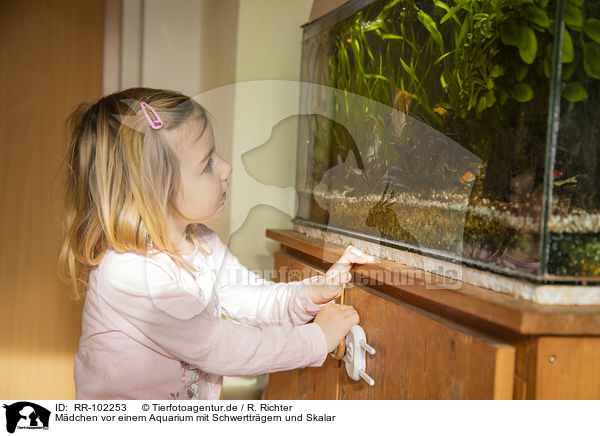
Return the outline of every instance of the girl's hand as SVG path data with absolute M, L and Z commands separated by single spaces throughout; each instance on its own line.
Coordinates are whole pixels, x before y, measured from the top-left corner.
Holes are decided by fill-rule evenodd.
M 310 298 L 315 304 L 323 304 L 336 298 L 342 293 L 346 285 L 352 278 L 350 271 L 352 263 L 358 263 L 362 264 L 375 262 L 376 258 L 364 253 L 354 246 L 349 245 L 341 257 L 324 275 L 307 285 L 307 291 Z
M 328 352 L 333 351 L 347 335 L 352 326 L 359 323 L 359 315 L 353 307 L 348 305 L 331 304 L 323 307 L 316 316 L 314 322 L 320 326 L 325 336 L 327 344 Z

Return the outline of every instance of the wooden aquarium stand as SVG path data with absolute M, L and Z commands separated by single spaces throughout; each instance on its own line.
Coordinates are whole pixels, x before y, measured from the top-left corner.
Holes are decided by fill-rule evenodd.
M 282 399 L 600 399 L 600 306 L 547 306 L 537 304 L 475 286 L 450 281 L 446 277 L 430 282 L 414 269 L 383 259 L 375 264 L 353 265 L 353 282 L 346 287 L 344 303 L 356 307 L 369 343 L 376 351 L 375 356 L 367 355 L 367 372 L 375 381 L 374 386 L 350 379 L 346 373 L 344 362 L 328 357 L 323 366 L 271 374 L 264 398 L 271 400 Z M 294 281 L 325 272 L 341 255 L 345 248 L 290 230 L 267 230 L 266 236 L 282 244 L 275 256 L 276 281 Z

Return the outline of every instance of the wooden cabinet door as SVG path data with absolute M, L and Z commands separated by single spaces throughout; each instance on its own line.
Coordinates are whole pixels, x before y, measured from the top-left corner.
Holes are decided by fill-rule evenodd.
M 62 242 L 62 181 L 58 176 L 67 142 L 65 122 L 69 113 L 82 101 L 96 101 L 102 95 L 103 45 L 105 0 L 33 0 L 29 1 L 0 1 L 0 82 L 2 89 L 0 104 L 0 225 L 0 328 L 0 398 L 21 399 L 76 399 L 73 373 L 74 357 L 81 332 L 81 315 L 83 300 L 75 302 L 71 299 L 69 286 L 60 280 L 57 273 L 57 264 Z
M 515 351 L 514 347 L 445 319 L 366 288 L 350 286 L 346 288 L 346 303 L 355 307 L 361 318 L 360 324 L 367 336 L 367 341 L 376 351 L 375 356 L 367 355 L 367 372 L 375 381 L 375 386 L 370 386 L 365 382 L 351 380 L 343 370 L 339 399 L 511 399 L 513 394 Z
M 540 337 L 536 339 L 535 384 L 532 395 L 534 399 L 551 400 L 581 399 L 589 400 L 600 399 L 600 337 L 570 337 Z
M 364 381 L 353 381 L 347 376 L 343 362 L 327 358 L 322 368 L 308 368 L 271 374 L 265 395 L 267 399 L 511 399 L 513 395 L 515 348 L 510 345 L 372 290 L 352 285 L 346 288 L 346 303 L 355 306 L 361 318 L 360 326 L 365 330 L 368 343 L 376 349 L 376 355 L 367 355 L 367 372 L 375 381 L 375 386 L 370 386 Z M 278 252 L 275 257 L 275 269 L 280 272 L 280 280 L 285 281 L 298 280 L 320 272 L 304 262 L 285 253 Z

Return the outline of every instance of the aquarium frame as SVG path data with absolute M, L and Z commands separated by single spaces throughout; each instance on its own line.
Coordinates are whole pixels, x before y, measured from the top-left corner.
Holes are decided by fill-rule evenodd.
M 553 179 L 553 174 L 555 163 L 555 155 L 557 151 L 557 142 L 560 123 L 560 105 L 562 74 L 562 64 L 561 60 L 564 30 L 564 0 L 557 0 L 555 12 L 554 35 L 552 66 L 552 76 L 550 81 L 549 98 L 549 106 L 546 139 L 546 146 L 544 170 L 543 191 L 540 226 L 540 277 L 548 276 L 548 266 L 550 258 L 550 241 L 548 224 L 552 213 Z
M 310 38 L 322 30 L 335 24 L 351 15 L 380 0 L 350 0 L 322 16 L 311 22 L 303 24 L 301 27 L 303 30 L 303 40 Z

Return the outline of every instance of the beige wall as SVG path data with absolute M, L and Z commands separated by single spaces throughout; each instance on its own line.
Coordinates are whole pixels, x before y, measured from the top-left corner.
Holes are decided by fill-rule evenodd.
M 198 93 L 202 47 L 200 35 L 200 29 L 202 25 L 201 2 L 194 0 L 144 0 L 141 79 L 143 86 L 174 89 L 189 95 L 194 95 Z
M 204 0 L 201 7 L 202 19 L 202 25 L 200 29 L 200 37 L 202 44 L 198 90 L 200 98 L 205 95 L 212 93 L 216 95 L 217 107 L 213 104 L 214 111 L 213 115 L 218 116 L 217 123 L 218 132 L 217 145 L 219 153 L 227 162 L 232 162 L 233 120 L 235 73 L 237 50 L 237 26 L 239 6 L 239 0 L 222 0 L 218 1 Z M 231 189 L 228 194 L 226 212 L 217 219 L 207 224 L 218 233 L 224 242 L 228 242 L 230 230 L 231 202 L 236 200 L 230 195 Z
M 293 209 L 295 195 L 293 190 L 296 165 L 296 149 L 297 123 L 295 118 L 289 118 L 274 126 L 273 135 L 264 146 L 246 152 L 248 145 L 241 132 L 252 129 L 251 125 L 261 114 L 256 112 L 256 104 L 249 102 L 236 102 L 234 126 L 232 191 L 230 248 L 248 268 L 262 271 L 273 269 L 273 254 L 278 248 L 278 244 L 265 238 L 265 229 L 270 228 L 291 228 L 291 216 L 283 211 Z M 299 81 L 302 31 L 300 26 L 308 21 L 313 0 L 280 1 L 276 0 L 240 0 L 236 71 L 236 82 L 272 79 Z M 259 97 L 276 105 L 280 103 L 277 95 L 264 95 Z M 297 102 L 284 102 L 298 107 Z

